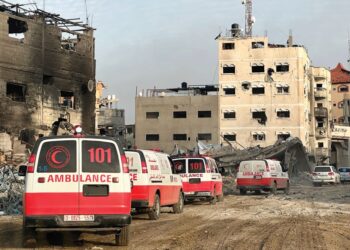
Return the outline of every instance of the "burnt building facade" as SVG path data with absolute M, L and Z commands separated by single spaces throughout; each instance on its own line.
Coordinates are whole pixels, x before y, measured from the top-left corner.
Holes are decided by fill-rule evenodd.
M 23 129 L 29 129 L 45 135 L 49 135 L 51 124 L 60 117 L 66 119 L 73 124 L 81 124 L 86 132 L 94 133 L 95 121 L 95 68 L 93 28 L 72 19 L 63 19 L 59 15 L 46 12 L 38 9 L 34 10 L 25 9 L 18 5 L 11 5 L 0 0 L 0 126 L 0 130 L 13 134 L 17 134 Z

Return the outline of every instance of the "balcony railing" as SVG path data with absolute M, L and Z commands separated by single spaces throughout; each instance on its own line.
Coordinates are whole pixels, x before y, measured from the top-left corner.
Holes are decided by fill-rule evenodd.
M 314 95 L 316 99 L 322 99 L 327 98 L 327 90 L 324 88 L 316 88 L 315 91 Z
M 315 110 L 315 117 L 319 117 L 326 118 L 328 117 L 328 112 L 327 108 L 321 107 L 316 107 Z

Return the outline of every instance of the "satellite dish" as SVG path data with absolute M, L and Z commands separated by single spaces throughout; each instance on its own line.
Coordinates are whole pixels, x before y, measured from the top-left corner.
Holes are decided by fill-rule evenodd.
M 92 92 L 94 89 L 95 84 L 93 80 L 89 80 L 87 85 L 89 92 Z

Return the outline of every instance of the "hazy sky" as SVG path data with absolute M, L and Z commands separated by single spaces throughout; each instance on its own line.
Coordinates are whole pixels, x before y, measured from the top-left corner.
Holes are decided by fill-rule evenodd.
M 229 28 L 232 23 L 239 23 L 244 29 L 244 7 L 239 0 L 86 0 L 89 19 L 95 28 L 97 71 L 96 79 L 107 83 L 109 87 L 105 94 L 116 94 L 119 99 L 118 108 L 125 108 L 127 124 L 134 122 L 134 104 L 136 89 L 176 87 L 185 81 L 189 84 L 217 84 L 217 44 L 214 39 L 217 34 Z M 253 11 L 256 21 L 253 31 L 253 35 L 264 35 L 266 31 L 271 43 L 286 43 L 290 28 L 293 33 L 295 43 L 305 45 L 314 66 L 334 67 L 340 61 L 349 68 L 347 63 L 348 53 L 348 31 L 350 27 L 350 0 L 253 0 Z M 85 20 L 85 0 L 45 0 L 45 7 L 47 11 L 58 13 L 65 18 L 79 17 Z M 38 7 L 43 9 L 43 0 L 36 0 Z M 31 0 L 19 0 L 23 3 L 34 2 Z

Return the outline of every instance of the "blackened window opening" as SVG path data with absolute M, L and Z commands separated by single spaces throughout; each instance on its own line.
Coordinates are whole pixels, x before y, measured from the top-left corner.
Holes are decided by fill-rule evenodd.
M 284 65 L 281 64 L 279 65 L 277 65 L 276 68 L 276 72 L 288 72 L 289 70 L 289 65 L 287 64 L 282 64 Z
M 211 140 L 212 139 L 212 135 L 209 133 L 199 133 L 198 136 L 198 140 Z
M 224 88 L 224 91 L 225 95 L 235 95 L 235 88 Z
M 225 136 L 224 134 L 224 139 L 228 140 L 229 141 L 236 141 L 236 135 L 235 134 L 231 135 L 230 134 L 226 134 Z
M 277 117 L 284 118 L 289 118 L 290 116 L 290 111 L 288 110 L 284 111 L 277 111 Z
M 173 134 L 173 140 L 184 141 L 188 140 L 187 139 L 187 134 Z
M 198 111 L 198 117 L 201 118 L 210 118 L 211 116 L 211 111 Z
M 264 48 L 264 42 L 260 41 L 256 42 L 252 42 L 252 48 L 255 49 L 260 48 Z
M 26 88 L 26 87 L 27 86 L 13 83 L 7 83 L 6 88 L 6 96 L 10 98 L 11 98 L 12 101 L 25 102 Z
M 229 112 L 224 112 L 224 117 L 225 119 L 236 118 L 236 113 L 233 111 L 227 111 Z
M 70 91 L 61 91 L 61 95 L 59 99 L 59 104 L 64 107 L 70 108 L 74 108 L 74 93 Z
M 253 87 L 252 90 L 252 94 L 264 94 L 265 92 L 265 88 L 263 87 Z
M 253 137 L 254 140 L 257 141 L 264 141 L 266 139 L 265 134 L 254 134 Z
M 230 50 L 235 49 L 235 44 L 233 43 L 223 43 L 222 45 L 222 49 L 225 50 Z
M 146 134 L 146 141 L 159 141 L 159 134 Z
M 229 74 L 235 74 L 235 66 L 231 65 L 229 66 L 224 66 L 223 69 L 223 73 L 226 74 L 226 73 Z
M 264 65 L 253 65 L 252 68 L 252 73 L 263 73 L 264 71 Z
M 283 140 L 283 141 L 287 140 L 290 136 L 290 134 L 280 134 L 277 136 L 278 140 Z
M 187 116 L 187 115 L 186 111 L 174 111 L 173 114 L 173 118 L 186 118 Z
M 252 117 L 253 119 L 257 119 L 260 124 L 265 125 L 267 120 L 267 117 L 265 111 L 254 111 L 256 112 L 252 112 Z
M 159 112 L 146 112 L 146 118 L 149 119 L 158 119 L 159 115 Z

